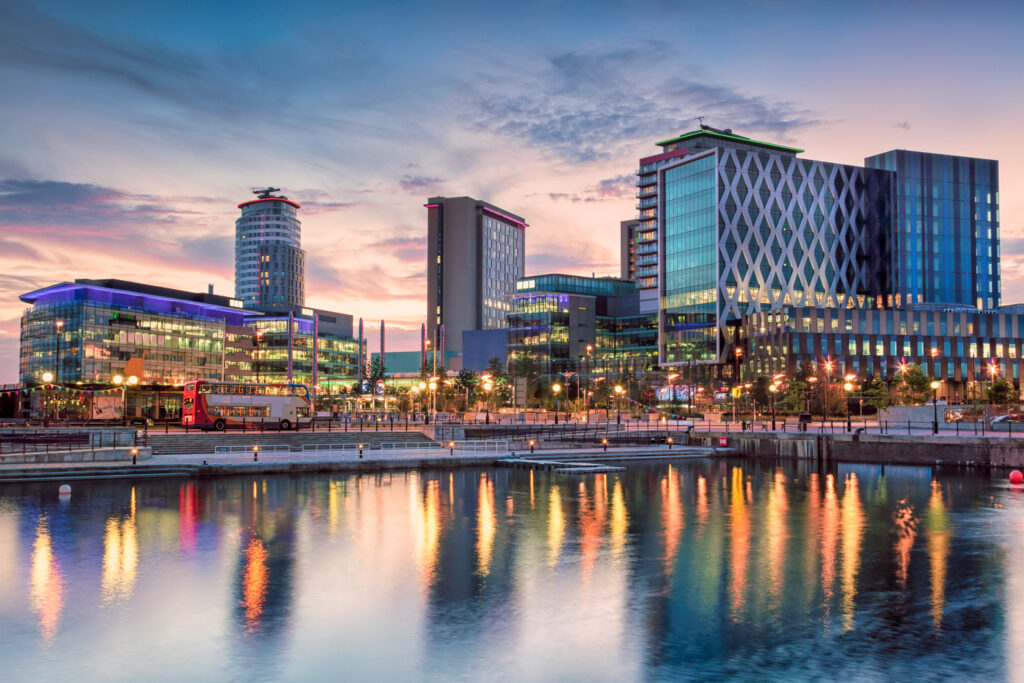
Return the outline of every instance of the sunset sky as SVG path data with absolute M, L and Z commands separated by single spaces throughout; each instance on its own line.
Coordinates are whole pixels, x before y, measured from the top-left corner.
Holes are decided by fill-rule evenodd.
M 425 198 L 436 194 L 477 196 L 527 218 L 527 272 L 618 273 L 618 221 L 636 215 L 633 182 L 638 158 L 655 153 L 653 143 L 695 127 L 694 116 L 737 133 L 804 148 L 807 158 L 862 164 L 864 157 L 898 147 L 1000 160 L 1004 302 L 1024 301 L 1024 146 L 1020 129 L 1024 105 L 1021 5 L 1008 2 L 583 2 L 433 3 L 82 2 L 0 2 L 0 134 L 0 382 L 16 382 L 21 293 L 79 277 L 116 277 L 198 291 L 212 283 L 218 293 L 233 294 L 233 237 L 237 206 L 254 186 L 274 185 L 300 203 L 307 262 L 307 304 L 389 323 L 389 348 L 414 348 L 425 308 Z

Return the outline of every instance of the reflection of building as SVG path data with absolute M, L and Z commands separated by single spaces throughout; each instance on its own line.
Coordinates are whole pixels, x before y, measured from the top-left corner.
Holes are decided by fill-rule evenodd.
M 462 351 L 462 333 L 467 330 L 502 328 L 508 308 L 507 297 L 513 293 L 515 280 L 524 274 L 526 220 L 486 202 L 467 197 L 433 197 L 428 200 L 427 301 L 427 335 L 436 349 L 441 347 L 440 327 L 444 326 L 444 350 Z
M 236 223 L 235 254 L 235 295 L 249 308 L 268 311 L 278 311 L 305 305 L 305 253 L 301 248 L 300 222 L 297 217 L 298 204 L 283 197 L 273 195 L 277 188 L 267 188 L 254 191 L 258 198 L 237 205 L 242 212 Z
M 536 354 L 541 375 L 551 376 L 579 369 L 589 360 L 592 373 L 624 369 L 647 370 L 656 362 L 656 317 L 651 314 L 641 315 L 638 310 L 638 290 L 635 282 L 613 278 L 593 278 L 556 274 L 548 274 L 519 279 L 516 284 L 516 293 L 510 298 L 512 310 L 508 314 L 508 355 L 510 359 L 526 350 Z

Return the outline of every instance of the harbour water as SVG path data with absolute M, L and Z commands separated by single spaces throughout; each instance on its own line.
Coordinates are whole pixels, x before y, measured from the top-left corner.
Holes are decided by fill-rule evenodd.
M 212 479 L 78 482 L 64 501 L 53 484 L 0 485 L 0 658 L 3 680 L 575 680 L 842 679 L 869 680 L 1010 679 L 1024 667 L 1024 492 L 1012 491 L 999 473 L 837 464 L 820 471 L 813 462 L 723 459 L 630 465 L 625 472 L 579 476 L 503 468 L 363 475 L 265 476 Z

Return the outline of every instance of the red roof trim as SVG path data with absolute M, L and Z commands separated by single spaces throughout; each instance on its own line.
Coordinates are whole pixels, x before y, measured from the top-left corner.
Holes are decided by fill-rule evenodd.
M 639 164 L 642 166 L 651 163 L 684 155 L 688 153 L 688 148 L 664 153 L 640 159 Z
M 288 199 L 280 197 L 270 197 L 266 198 L 252 200 L 236 205 L 240 209 L 253 203 L 272 201 L 280 201 L 291 205 L 298 209 L 302 207 L 297 203 Z

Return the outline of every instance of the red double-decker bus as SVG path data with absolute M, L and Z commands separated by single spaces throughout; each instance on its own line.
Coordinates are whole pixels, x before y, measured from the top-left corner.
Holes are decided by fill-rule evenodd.
M 221 431 L 230 428 L 244 428 L 255 425 L 284 430 L 297 429 L 311 421 L 312 409 L 308 386 L 301 384 L 261 384 L 199 380 L 186 383 L 183 394 L 182 413 L 182 426 Z

